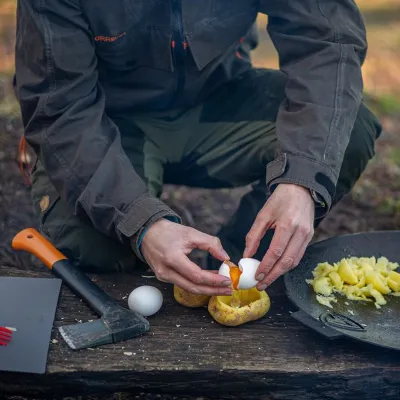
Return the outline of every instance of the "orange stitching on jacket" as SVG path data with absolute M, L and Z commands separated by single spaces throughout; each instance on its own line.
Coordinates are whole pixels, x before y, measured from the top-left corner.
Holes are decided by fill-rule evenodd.
M 26 149 L 27 144 L 25 136 L 23 135 L 20 140 L 18 153 L 19 165 L 20 170 L 22 175 L 28 186 L 32 184 L 31 178 L 30 178 L 32 173 L 33 165 L 30 165 L 27 152 Z M 27 173 L 23 164 L 27 164 L 28 171 Z
M 184 50 L 187 50 L 188 46 L 188 42 L 186 41 L 184 41 L 183 44 Z M 175 40 L 172 40 L 171 43 L 171 47 L 174 48 L 175 48 L 176 42 L 175 44 Z
M 126 35 L 126 32 L 124 32 L 116 36 L 97 36 L 93 39 L 96 41 L 105 42 L 114 42 L 122 37 Z

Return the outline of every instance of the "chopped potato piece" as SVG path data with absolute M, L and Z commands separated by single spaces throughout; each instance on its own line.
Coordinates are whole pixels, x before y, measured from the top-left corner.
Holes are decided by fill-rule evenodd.
M 389 262 L 388 265 L 388 269 L 390 269 L 392 271 L 396 270 L 399 266 L 399 264 L 397 263 Z
M 349 300 L 370 302 L 374 302 L 377 309 L 387 304 L 384 295 L 400 296 L 400 273 L 395 271 L 400 265 L 396 262 L 391 262 L 385 257 L 348 257 L 341 260 L 337 263 L 331 263 L 326 262 L 318 264 L 312 272 L 313 279 L 306 279 L 306 282 L 312 286 L 316 294 L 316 298 L 319 303 L 328 307 L 332 308 L 331 303 L 338 301 L 335 297 L 336 293 L 344 296 Z
M 378 272 L 370 271 L 366 271 L 365 276 L 365 280 L 367 284 L 371 284 L 376 290 L 383 294 L 387 294 L 391 291 L 389 287 L 386 286 Z
M 389 278 L 387 282 L 388 282 L 388 285 L 393 292 L 400 292 L 400 284 L 397 282 Z
M 395 271 L 390 271 L 388 274 L 388 278 L 393 281 L 400 285 L 400 273 L 394 272 Z
M 374 271 L 374 267 L 371 265 L 366 263 L 357 264 L 359 265 L 359 268 L 357 270 L 358 274 L 362 273 L 364 271 Z
M 333 296 L 327 297 L 321 295 L 317 295 L 316 298 L 319 303 L 326 306 L 330 308 L 332 308 L 331 302 L 337 302 L 337 299 L 334 297 Z
M 343 281 L 351 285 L 354 285 L 358 283 L 358 281 L 357 277 L 351 267 L 349 263 L 346 259 L 342 259 L 339 265 L 338 273 Z
M 338 273 L 336 271 L 332 271 L 329 275 L 330 280 L 331 278 L 332 283 L 334 286 L 336 290 L 342 290 L 343 286 L 343 282 L 340 277 Z
M 335 267 L 331 265 L 328 263 L 323 263 L 319 264 L 313 273 L 315 278 L 316 277 L 318 276 L 319 278 L 327 276 L 331 271 L 335 270 Z
M 325 296 L 329 296 L 333 293 L 333 289 L 328 278 L 327 277 L 323 277 L 318 279 L 314 281 L 314 285 L 313 285 L 315 293 L 321 294 Z
M 376 264 L 379 265 L 387 266 L 389 262 L 389 260 L 385 257 L 381 257 L 378 259 Z
M 362 274 L 359 281 L 356 286 L 359 288 L 361 288 L 365 286 L 366 284 L 365 274 Z
M 382 295 L 379 291 L 371 287 L 370 289 L 370 293 L 376 300 L 375 305 L 379 305 L 379 306 L 387 304 L 386 303 L 386 301 Z

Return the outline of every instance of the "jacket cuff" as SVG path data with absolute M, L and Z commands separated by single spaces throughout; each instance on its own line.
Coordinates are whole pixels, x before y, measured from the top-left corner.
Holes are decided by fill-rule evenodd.
M 135 246 L 134 251 L 138 258 L 142 260 L 144 262 L 146 261 L 141 251 L 140 247 L 145 235 L 149 229 L 156 221 L 160 219 L 157 214 L 144 226 L 142 227 L 138 233 L 134 235 L 132 243 L 132 246 Z M 182 222 L 179 217 L 175 216 L 167 215 L 162 217 L 160 217 L 169 220 L 176 223 L 182 223 Z
M 143 261 L 144 261 L 142 256 L 138 250 L 138 241 L 142 233 L 158 220 L 165 217 L 176 219 L 181 224 L 181 218 L 175 212 L 159 199 L 154 197 L 147 193 L 147 194 L 141 196 L 131 207 L 127 217 L 120 221 L 117 226 L 118 230 L 123 237 L 124 242 L 130 245 L 137 256 Z
M 267 165 L 266 182 L 272 193 L 279 183 L 287 183 L 296 184 L 310 189 L 312 197 L 316 206 L 315 219 L 324 217 L 330 210 L 336 189 L 337 178 L 330 168 L 318 161 L 298 156 L 290 155 L 285 152 Z

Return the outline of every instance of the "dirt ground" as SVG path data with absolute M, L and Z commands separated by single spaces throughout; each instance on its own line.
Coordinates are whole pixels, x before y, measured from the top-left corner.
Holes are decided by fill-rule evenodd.
M 378 230 L 400 230 L 400 110 L 397 105 L 400 101 L 400 8 L 398 0 L 387 0 L 377 1 L 361 0 L 369 32 L 371 50 L 369 54 L 369 60 L 364 69 L 369 101 L 379 115 L 384 127 L 384 133 L 377 143 L 376 155 L 350 195 L 334 208 L 318 229 L 315 236 L 314 241 L 342 234 Z M 0 60 L 4 61 L 0 68 L 0 264 L 25 269 L 32 268 L 31 259 L 24 254 L 12 252 L 10 245 L 12 237 L 20 230 L 30 226 L 36 227 L 30 201 L 30 188 L 25 184 L 18 165 L 18 143 L 23 131 L 21 121 L 14 101 L 10 99 L 10 73 L 12 66 L 13 18 L 13 0 L 0 0 Z M 164 200 L 184 216 L 186 220 L 204 232 L 215 234 L 220 226 L 234 213 L 241 197 L 249 188 L 239 188 L 232 190 L 208 190 L 166 186 L 163 196 Z M 267 44 L 254 55 L 255 65 L 276 66 L 276 59 L 271 48 L 271 43 Z M 148 396 L 144 394 L 133 398 L 142 399 L 171 399 L 174 397 L 156 396 Z M 112 399 L 124 400 L 132 397 L 116 394 Z

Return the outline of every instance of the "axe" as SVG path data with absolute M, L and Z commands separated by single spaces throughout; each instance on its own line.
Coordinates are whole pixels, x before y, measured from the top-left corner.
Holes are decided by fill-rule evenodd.
M 16 234 L 12 241 L 12 248 L 29 252 L 39 259 L 75 293 L 85 300 L 90 307 L 101 317 L 95 321 L 59 327 L 59 331 L 70 348 L 76 350 L 124 341 L 146 333 L 150 330 L 150 325 L 147 319 L 137 313 L 122 307 L 113 299 L 103 291 L 79 269 L 72 265 L 63 254 L 54 247 L 50 242 L 34 229 L 28 228 Z

